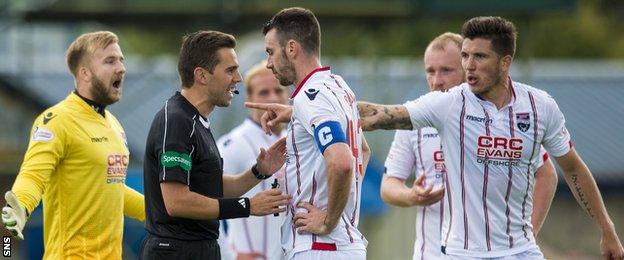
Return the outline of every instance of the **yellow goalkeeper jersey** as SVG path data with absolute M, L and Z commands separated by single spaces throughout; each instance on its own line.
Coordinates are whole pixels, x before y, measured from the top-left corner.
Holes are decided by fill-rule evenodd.
M 116 118 L 109 111 L 105 112 L 105 117 L 99 114 L 80 97 L 72 92 L 66 99 L 43 112 L 34 122 L 29 145 L 22 166 L 12 189 L 19 201 L 31 213 L 43 198 L 45 259 L 121 259 L 122 251 L 123 218 L 124 214 L 139 220 L 145 220 L 144 196 L 124 185 L 129 159 L 129 153 L 123 128 Z

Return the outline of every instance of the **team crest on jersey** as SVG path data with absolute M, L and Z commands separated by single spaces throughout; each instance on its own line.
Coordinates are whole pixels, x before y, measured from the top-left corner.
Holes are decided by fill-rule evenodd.
M 314 100 L 316 96 L 319 92 L 320 90 L 310 88 L 305 91 L 305 93 L 308 97 L 310 100 Z
M 525 132 L 530 128 L 530 117 L 529 113 L 517 113 L 516 116 L 517 126 L 520 131 Z

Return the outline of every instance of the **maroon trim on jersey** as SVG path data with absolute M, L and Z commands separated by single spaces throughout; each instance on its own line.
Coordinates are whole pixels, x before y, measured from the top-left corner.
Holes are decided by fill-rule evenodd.
M 509 249 L 513 248 L 514 240 L 512 236 L 511 237 L 510 226 L 511 225 L 510 212 L 509 200 L 511 193 L 511 189 L 513 184 L 512 179 L 513 181 L 513 168 L 510 163 L 508 167 L 508 183 L 505 198 L 505 202 L 506 208 L 505 213 L 507 221 L 506 226 L 506 233 L 508 237 L 509 241 Z M 513 106 L 509 106 L 509 117 L 510 137 L 513 138 L 515 137 L 515 132 L 513 114 Z M 511 158 L 510 161 L 511 163 Z
M 349 229 L 349 225 L 347 220 L 344 218 L 344 214 L 342 217 L 341 215 L 341 218 L 343 221 L 345 225 L 345 228 L 349 237 L 351 243 L 354 243 L 354 240 Z
M 253 245 L 251 240 L 249 228 L 248 221 L 247 219 L 243 219 L 243 224 L 245 236 L 247 242 L 249 247 L 250 252 L 255 252 L 254 248 L 253 250 Z
M 422 158 L 422 144 L 421 146 L 422 140 L 422 133 L 421 129 L 417 129 L 417 147 L 419 158 L 421 162 L 421 166 L 423 178 L 423 185 L 426 186 L 426 181 L 427 183 L 426 176 L 426 171 L 424 166 L 424 162 Z M 422 206 L 421 225 L 421 235 L 422 239 L 421 252 L 421 259 L 424 259 L 425 244 L 426 240 L 425 232 L 426 206 Z
M 301 193 L 301 188 L 300 171 L 300 167 L 298 150 L 296 145 L 295 134 L 294 128 L 296 124 L 294 122 L 291 126 L 292 130 L 291 138 L 294 154 L 295 152 L 296 162 L 296 166 L 297 186 L 297 195 L 300 195 Z
M 446 190 L 445 195 L 448 199 L 448 200 L 449 207 L 448 205 L 449 212 L 449 225 L 446 236 L 444 245 L 448 245 L 448 240 L 452 226 L 453 220 L 453 216 L 452 197 L 451 186 L 449 181 L 448 178 L 448 172 L 445 172 L 444 177 L 445 186 Z M 441 218 L 443 221 L 443 213 L 441 213 Z M 442 226 L 442 224 L 441 223 L 440 231 Z
M 546 162 L 549 158 L 549 157 L 548 153 L 544 153 L 543 157 L 542 158 L 543 162 L 546 163 Z M 571 147 L 571 142 L 570 144 L 570 149 Z
M 312 178 L 312 193 L 309 202 L 312 205 L 314 205 L 314 199 L 316 194 L 317 184 L 315 179 L 316 171 L 314 171 Z
M 425 245 L 426 243 L 425 228 L 426 210 L 427 207 L 425 206 L 422 207 L 421 222 L 421 235 L 422 243 L 420 251 L 421 251 L 421 260 L 424 260 Z
M 510 76 L 508 76 L 508 80 L 509 84 L 512 94 L 514 102 L 515 102 L 516 98 L 516 96 L 515 91 L 513 86 L 513 82 Z
M 317 242 L 313 242 L 311 248 L 311 250 L 324 251 L 337 251 L 337 248 L 335 243 L 327 243 Z
M 524 223 L 525 217 L 526 219 L 525 207 L 529 193 L 530 184 L 531 176 L 532 174 L 530 172 L 532 161 L 535 155 L 535 149 L 537 145 L 538 129 L 538 113 L 532 93 L 528 91 L 528 95 L 533 113 L 534 114 L 533 145 L 531 155 L 529 159 L 529 164 L 527 168 L 527 185 L 522 205 L 522 220 Z M 527 225 L 525 224 L 521 227 L 524 233 L 524 237 L 529 241 L 531 241 L 526 230 Z
M 326 71 L 330 70 L 330 67 L 321 67 L 315 69 L 311 72 L 299 83 L 297 87 L 294 91 L 290 98 L 293 99 L 298 93 L 303 86 L 311 76 L 317 72 L 322 71 Z
M 417 132 L 417 146 L 419 157 L 421 163 L 422 175 L 423 173 L 425 180 L 424 178 L 423 184 L 427 183 L 426 182 L 426 174 L 425 163 L 423 159 L 422 158 L 422 150 L 421 146 L 422 140 L 422 133 L 421 129 L 418 129 Z
M 484 214 L 486 241 L 487 250 L 491 252 L 490 224 L 489 226 L 489 215 L 487 203 L 487 193 L 489 177 L 489 166 L 488 161 L 489 159 L 487 154 L 485 155 L 484 176 L 483 185 L 482 198 Z M 484 107 L 483 109 L 485 117 L 485 124 L 484 122 L 486 132 L 486 136 L 490 136 L 490 124 L 489 126 L 490 117 Z
M 461 183 L 462 187 L 461 187 L 463 215 L 464 225 L 464 249 L 467 250 L 468 248 L 468 220 L 466 210 L 466 200 L 464 176 L 465 147 L 464 143 L 465 133 L 464 119 L 466 111 L 466 100 L 463 89 L 461 93 L 462 97 L 462 109 L 460 115 L 460 175 Z M 448 233 L 451 232 L 449 227 Z

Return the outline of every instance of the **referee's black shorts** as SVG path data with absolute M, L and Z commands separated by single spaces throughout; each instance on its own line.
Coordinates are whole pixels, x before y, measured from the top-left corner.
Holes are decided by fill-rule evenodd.
M 144 241 L 141 249 L 140 258 L 141 260 L 164 259 L 180 260 L 193 259 L 202 259 L 219 260 L 221 259 L 220 248 L 216 240 L 200 240 L 192 241 L 158 237 L 148 233 L 148 234 Z

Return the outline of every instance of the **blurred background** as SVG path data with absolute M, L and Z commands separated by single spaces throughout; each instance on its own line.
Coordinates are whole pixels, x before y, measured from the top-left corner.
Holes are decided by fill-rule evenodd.
M 0 0 L 0 192 L 11 188 L 28 143 L 31 124 L 38 113 L 61 100 L 73 89 L 73 80 L 65 65 L 64 52 L 79 34 L 97 30 L 110 30 L 117 34 L 126 59 L 126 74 L 123 99 L 109 108 L 124 125 L 130 148 L 132 161 L 127 180 L 128 185 L 142 191 L 142 157 L 148 128 L 153 116 L 180 86 L 176 68 L 177 52 L 183 35 L 200 29 L 219 30 L 235 35 L 238 41 L 237 52 L 243 73 L 254 64 L 265 58 L 261 26 L 279 9 L 291 6 L 303 6 L 315 12 L 322 27 L 322 62 L 344 77 L 360 100 L 382 103 L 403 103 L 427 92 L 421 55 L 429 41 L 444 31 L 459 32 L 464 21 L 474 16 L 487 15 L 502 16 L 514 22 L 519 32 L 517 52 L 511 75 L 514 79 L 548 91 L 557 101 L 566 118 L 577 150 L 592 170 L 621 239 L 624 232 L 624 133 L 624 102 L 624 1 L 618 0 L 385 0 L 319 0 L 315 1 L 251 0 Z M 369 240 L 368 259 L 411 259 L 415 237 L 414 226 L 416 210 L 385 206 L 378 195 L 385 158 L 395 131 L 379 131 L 365 134 L 374 154 L 365 182 L 360 228 Z M 549 259 L 595 259 L 599 257 L 599 232 L 597 227 L 577 205 L 562 177 L 549 215 L 537 241 Z M 13 241 L 13 256 L 19 259 L 40 259 L 43 251 L 41 210 L 37 210 L 30 219 L 25 231 L 26 241 Z M 235 98 L 231 107 L 216 109 L 211 118 L 213 133 L 220 136 L 242 122 L 247 113 L 241 96 Z M 143 224 L 127 219 L 124 234 L 124 259 L 135 259 L 144 233 Z

